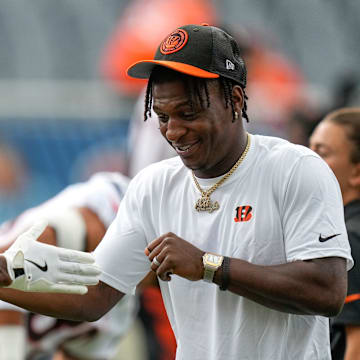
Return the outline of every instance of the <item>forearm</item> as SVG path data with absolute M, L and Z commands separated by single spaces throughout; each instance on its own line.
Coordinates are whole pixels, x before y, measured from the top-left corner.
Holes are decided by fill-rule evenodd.
M 229 291 L 245 297 L 270 308 L 283 312 L 309 315 L 314 314 L 328 316 L 334 316 L 340 311 L 346 294 L 346 277 L 343 279 L 336 274 L 337 269 L 342 268 L 342 272 L 346 275 L 345 266 L 345 260 L 334 258 L 327 258 L 324 265 L 324 259 L 317 259 L 309 261 L 299 261 L 281 265 L 271 266 L 264 266 L 256 265 L 237 259 L 231 259 Z M 221 269 L 216 272 L 214 281 L 217 285 L 221 284 L 222 271 Z
M 45 293 L 23 292 L 6 288 L 0 288 L 0 299 L 28 310 L 32 312 L 62 319 L 77 321 L 93 321 L 97 320 L 119 301 L 122 298 L 123 294 L 101 282 L 97 286 L 88 286 L 88 293 L 84 295 L 68 294 L 57 294 Z
M 11 289 L 1 288 L 0 291 L 0 299 L 28 310 L 32 312 L 59 318 L 76 321 L 84 321 L 87 314 L 83 314 L 82 307 L 83 295 L 54 294 L 46 293 L 33 293 L 27 292 L 27 293 Z
M 105 235 L 106 230 L 105 226 L 102 222 L 97 214 L 87 208 L 79 208 L 78 210 L 82 216 L 86 225 L 86 232 L 85 247 L 82 251 L 92 252 L 97 246 Z
M 11 284 L 11 279 L 8 273 L 7 269 L 7 265 L 6 260 L 4 256 L 0 256 L 0 287 L 7 286 Z

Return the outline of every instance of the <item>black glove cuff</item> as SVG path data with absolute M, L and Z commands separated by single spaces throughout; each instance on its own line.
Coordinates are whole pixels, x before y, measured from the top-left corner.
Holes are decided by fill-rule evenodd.
M 14 275 L 15 279 L 25 274 L 25 272 L 23 268 L 15 268 L 17 269 L 13 269 L 14 273 Z

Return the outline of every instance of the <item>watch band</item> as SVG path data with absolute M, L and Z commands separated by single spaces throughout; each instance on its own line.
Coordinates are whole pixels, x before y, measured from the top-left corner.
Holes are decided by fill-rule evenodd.
M 203 280 L 207 282 L 212 283 L 213 281 L 215 272 L 221 267 L 223 260 L 223 256 L 212 253 L 205 253 L 203 256 L 203 261 L 204 269 Z
M 204 270 L 204 274 L 203 279 L 204 281 L 212 283 L 213 281 L 214 275 L 216 270 L 214 269 L 206 268 L 205 266 Z
M 229 277 L 230 271 L 230 258 L 225 256 L 224 256 L 223 260 L 222 265 L 221 281 L 220 290 L 224 291 L 228 289 L 229 284 L 230 280 L 230 275 Z

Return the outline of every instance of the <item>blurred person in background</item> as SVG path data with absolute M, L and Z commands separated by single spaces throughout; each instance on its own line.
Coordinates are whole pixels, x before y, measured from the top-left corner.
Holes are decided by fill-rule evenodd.
M 0 137 L 0 223 L 8 219 L 13 218 L 20 212 L 27 208 L 35 205 L 39 202 L 43 201 L 50 196 L 52 188 L 46 187 L 46 179 L 34 171 L 30 170 L 23 156 L 18 150 L 6 143 Z
M 235 37 L 239 45 L 248 69 L 248 89 L 247 89 L 249 109 L 248 114 L 253 121 L 246 127 L 250 131 L 262 134 L 286 137 L 286 124 L 290 115 L 298 106 L 302 101 L 307 84 L 300 68 L 297 64 L 276 48 L 276 41 L 271 33 L 264 33 L 250 27 L 241 27 L 235 24 L 225 27 L 228 33 Z
M 74 322 L 51 318 L 42 315 L 30 313 L 4 302 L 0 302 L 0 360 L 51 360 L 96 360 L 113 359 L 120 341 L 132 326 L 136 313 L 136 301 L 134 296 L 128 295 L 121 300 L 113 309 L 100 320 L 94 323 Z M 93 251 L 104 235 L 106 230 L 114 218 L 127 187 L 129 179 L 119 173 L 102 172 L 94 175 L 86 182 L 73 184 L 69 186 L 57 195 L 39 206 L 26 210 L 14 219 L 3 223 L 0 227 L 0 251 L 5 251 L 19 235 L 25 231 L 40 217 L 48 219 L 49 225 L 38 240 L 42 242 L 67 248 L 89 252 Z
M 332 169 L 340 184 L 343 200 L 346 226 L 350 243 L 352 255 L 356 265 L 348 273 L 348 288 L 344 306 L 340 314 L 331 320 L 331 347 L 333 360 L 351 360 L 360 359 L 360 232 L 360 106 L 350 108 L 341 108 L 330 113 L 318 124 L 310 138 L 310 147 L 320 155 Z
M 0 144 L 0 192 L 1 196 L 5 196 L 10 194 L 14 192 L 22 186 L 20 181 L 23 181 L 26 172 L 25 167 L 19 155 L 12 149 L 4 144 Z
M 159 136 L 159 128 L 157 116 L 151 109 L 151 120 L 144 122 L 144 110 L 145 90 L 139 97 L 134 107 L 134 109 L 131 115 L 128 142 L 128 175 L 132 178 L 141 170 L 152 163 L 172 157 L 177 155 L 173 148 L 169 147 L 167 142 Z
M 358 93 L 359 87 L 359 83 L 355 73 L 350 73 L 337 78 L 335 82 L 337 84 L 333 94 L 329 94 L 326 96 L 321 92 L 311 92 L 309 88 L 307 92 L 302 98 L 299 104 L 293 108 L 286 125 L 286 136 L 288 140 L 294 143 L 309 146 L 309 139 L 315 128 L 321 120 L 323 120 L 326 115 L 335 110 L 345 107 L 351 107 L 360 101 Z

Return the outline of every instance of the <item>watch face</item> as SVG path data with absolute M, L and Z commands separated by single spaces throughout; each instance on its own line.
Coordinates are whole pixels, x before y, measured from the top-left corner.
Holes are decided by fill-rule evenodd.
M 209 253 L 207 253 L 205 257 L 206 263 L 211 266 L 220 266 L 222 262 L 222 256 L 217 255 Z

